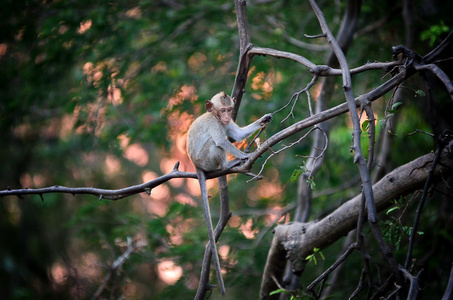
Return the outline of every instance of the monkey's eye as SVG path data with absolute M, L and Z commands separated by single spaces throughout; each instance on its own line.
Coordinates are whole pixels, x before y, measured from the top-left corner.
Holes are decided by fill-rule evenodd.
M 231 113 L 233 109 L 234 108 L 229 107 L 231 108 L 222 108 L 218 111 L 221 111 L 219 112 L 223 114 L 224 113 Z

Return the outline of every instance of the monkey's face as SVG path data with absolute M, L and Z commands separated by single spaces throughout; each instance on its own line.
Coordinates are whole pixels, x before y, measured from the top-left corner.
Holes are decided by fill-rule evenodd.
M 217 117 L 225 126 L 229 124 L 232 118 L 233 107 L 231 106 L 222 106 L 215 112 L 217 116 Z

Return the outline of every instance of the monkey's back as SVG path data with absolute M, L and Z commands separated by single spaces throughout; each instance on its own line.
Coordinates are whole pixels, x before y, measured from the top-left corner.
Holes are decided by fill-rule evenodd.
M 187 139 L 187 151 L 190 158 L 195 167 L 208 171 L 214 170 L 222 167 L 223 162 L 226 158 L 226 152 L 215 144 L 213 134 L 217 134 L 225 138 L 226 136 L 226 130 L 222 123 L 211 113 L 207 112 L 196 119 L 189 128 Z

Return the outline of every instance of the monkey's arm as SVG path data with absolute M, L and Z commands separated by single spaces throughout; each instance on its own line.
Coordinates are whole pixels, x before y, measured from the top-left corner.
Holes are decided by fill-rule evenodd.
M 205 128 L 209 134 L 210 137 L 214 143 L 212 145 L 213 147 L 217 147 L 230 154 L 237 158 L 244 159 L 250 156 L 237 148 L 233 144 L 228 141 L 227 137 L 228 133 L 228 128 L 221 125 L 220 120 L 219 122 L 216 118 L 215 122 L 212 122 L 209 127 Z M 216 151 L 211 151 L 208 153 L 216 153 Z M 221 168 L 226 168 L 225 163 Z M 230 124 L 232 123 L 234 122 L 230 122 Z
M 244 127 L 239 127 L 236 123 L 232 122 L 229 123 L 226 129 L 227 129 L 227 135 L 236 141 L 240 141 L 247 137 L 257 130 L 269 123 L 272 119 L 272 115 L 271 114 L 267 114 L 262 117 L 256 121 Z
M 251 155 L 246 153 L 245 153 L 238 149 L 225 138 L 222 139 L 217 141 L 214 139 L 216 146 L 222 148 L 223 150 L 237 158 L 242 159 L 248 158 Z

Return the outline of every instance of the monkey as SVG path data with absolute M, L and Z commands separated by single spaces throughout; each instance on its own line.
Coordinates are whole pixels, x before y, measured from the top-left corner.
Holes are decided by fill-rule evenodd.
M 272 114 L 267 114 L 249 125 L 244 127 L 239 127 L 232 119 L 232 115 L 233 109 L 236 99 L 229 96 L 224 92 L 220 92 L 205 103 L 206 112 L 195 120 L 190 127 L 188 131 L 187 142 L 187 151 L 190 159 L 195 167 L 200 187 L 202 199 L 202 203 L 206 221 L 211 249 L 221 294 L 225 296 L 225 288 L 221 272 L 218 254 L 215 241 L 206 185 L 206 177 L 205 172 L 221 169 L 228 169 L 238 163 L 237 159 L 241 160 L 245 160 L 250 157 L 251 153 L 244 153 L 233 145 L 227 138 L 231 138 L 236 141 L 241 141 L 257 130 L 266 126 L 272 119 Z M 226 187 L 226 177 L 225 175 L 218 178 L 220 187 L 223 183 Z M 229 161 L 226 154 L 228 153 L 237 158 L 236 160 Z

